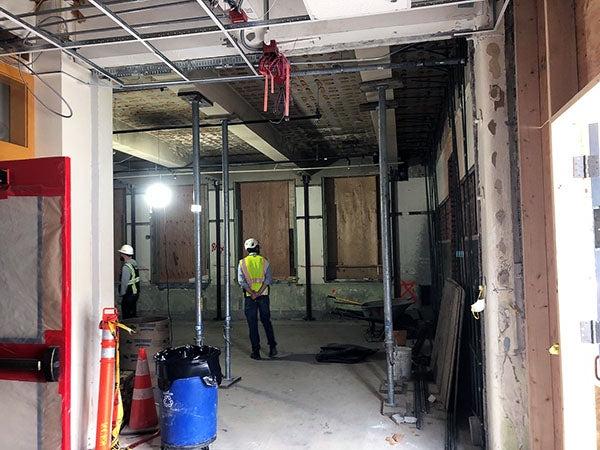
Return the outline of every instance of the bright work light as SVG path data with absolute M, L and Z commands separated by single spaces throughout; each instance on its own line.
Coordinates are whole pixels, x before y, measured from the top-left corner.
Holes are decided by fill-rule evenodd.
M 146 189 L 145 196 L 146 201 L 150 207 L 154 208 L 164 208 L 171 202 L 172 196 L 172 192 L 170 188 L 166 185 L 162 183 L 158 182 L 151 185 Z

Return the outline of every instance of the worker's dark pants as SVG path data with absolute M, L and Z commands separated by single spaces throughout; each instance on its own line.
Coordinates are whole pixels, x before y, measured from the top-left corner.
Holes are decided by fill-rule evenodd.
M 136 317 L 137 313 L 137 302 L 139 297 L 139 293 L 135 294 L 128 292 L 122 297 L 121 307 L 122 319 L 127 319 Z
M 260 319 L 264 327 L 269 346 L 274 348 L 277 344 L 275 338 L 270 315 L 270 301 L 268 295 L 263 295 L 254 300 L 248 297 L 245 297 L 245 305 L 244 309 L 248 324 L 249 330 L 249 335 L 252 347 L 252 351 L 258 351 L 260 348 L 260 339 L 258 327 L 258 314 L 260 315 Z

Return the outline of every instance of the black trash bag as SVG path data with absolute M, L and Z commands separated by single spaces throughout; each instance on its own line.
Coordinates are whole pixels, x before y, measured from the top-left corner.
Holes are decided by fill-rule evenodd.
M 362 362 L 369 356 L 375 354 L 378 350 L 350 344 L 329 344 L 320 348 L 322 350 L 315 356 L 316 362 L 353 364 Z
M 154 357 L 156 364 L 156 371 L 158 379 L 158 387 L 163 391 L 169 390 L 171 384 L 174 380 L 199 376 L 206 386 L 217 386 L 221 384 L 223 376 L 221 370 L 219 358 L 221 352 L 218 348 L 209 346 L 184 345 L 176 348 L 169 347 L 157 353 Z

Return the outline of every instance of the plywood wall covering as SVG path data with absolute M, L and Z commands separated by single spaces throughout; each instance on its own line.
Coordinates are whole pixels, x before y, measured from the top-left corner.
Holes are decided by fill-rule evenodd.
M 153 256 L 155 263 L 153 269 L 153 283 L 188 283 L 190 279 L 194 277 L 195 268 L 194 243 L 194 217 L 190 209 L 193 197 L 193 188 L 190 184 L 183 186 L 172 186 L 173 191 L 173 201 L 163 210 L 153 211 L 152 218 L 155 240 L 154 238 Z M 208 260 L 209 256 L 206 251 L 206 232 L 202 232 L 203 260 L 203 273 L 207 275 Z M 206 186 L 202 185 L 202 199 L 203 211 L 208 211 Z M 207 230 L 207 214 L 203 214 L 203 230 Z
M 579 86 L 580 89 L 584 87 L 598 75 L 600 74 L 600 1 L 596 0 L 575 0 L 575 15 L 577 39 L 578 66 Z
M 241 225 L 241 241 L 251 237 L 258 239 L 261 245 L 261 253 L 270 260 L 274 278 L 285 279 L 291 275 L 290 264 L 290 254 L 289 181 L 270 181 L 268 182 L 247 182 L 239 184 L 239 203 L 240 207 L 239 218 Z
M 326 180 L 327 227 L 328 269 L 328 279 L 362 279 L 366 278 L 377 279 L 379 275 L 379 252 L 378 221 L 377 184 L 376 176 L 356 177 L 332 178 Z

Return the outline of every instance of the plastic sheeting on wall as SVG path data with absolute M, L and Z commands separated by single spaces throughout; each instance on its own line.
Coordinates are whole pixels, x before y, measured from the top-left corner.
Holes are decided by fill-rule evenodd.
M 0 316 L 0 358 L 23 359 L 41 359 L 48 347 L 58 347 L 60 356 L 60 374 L 57 382 L 47 382 L 43 373 L 12 370 L 0 367 L 0 448 L 15 450 L 53 450 L 69 448 L 70 374 L 70 284 L 69 183 L 69 164 L 66 158 L 46 158 L 30 160 L 0 162 L 0 169 L 9 170 L 9 186 L 0 186 L 0 302 L 3 310 Z

